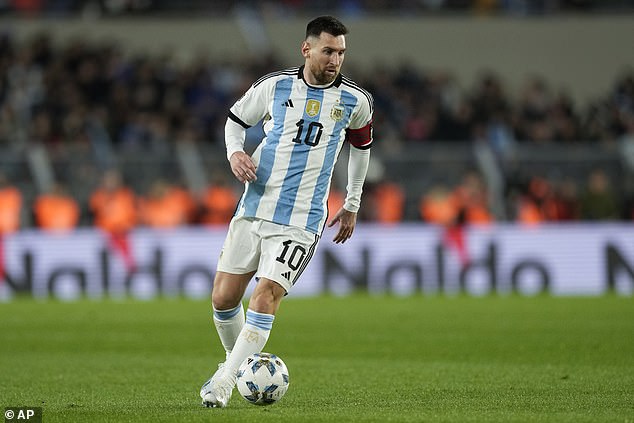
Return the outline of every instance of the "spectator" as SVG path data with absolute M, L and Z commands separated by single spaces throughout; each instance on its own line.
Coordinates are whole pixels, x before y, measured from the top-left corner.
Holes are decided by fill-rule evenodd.
M 581 218 L 584 220 L 596 221 L 601 220 L 615 220 L 621 217 L 620 209 L 615 195 L 610 184 L 609 178 L 605 171 L 601 169 L 595 169 L 588 177 L 586 188 L 580 199 L 581 207 Z
M 136 267 L 136 263 L 128 237 L 129 232 L 134 228 L 138 220 L 136 205 L 136 197 L 132 190 L 124 185 L 121 174 L 115 169 L 110 169 L 104 173 L 101 184 L 92 194 L 89 201 L 90 209 L 94 216 L 94 225 L 103 231 L 107 238 L 109 248 L 120 255 L 128 271 L 133 271 Z
M 492 215 L 489 210 L 488 203 L 488 194 L 482 177 L 477 172 L 467 172 L 463 177 L 462 181 L 456 189 L 454 193 L 461 218 L 466 224 L 487 224 L 494 220 Z
M 402 136 L 407 141 L 423 141 L 432 139 L 435 133 L 436 125 L 438 120 L 436 106 L 432 104 L 422 105 L 417 104 L 413 106 L 412 110 L 408 115 L 405 121 Z
M 188 193 L 176 187 L 170 185 L 163 180 L 157 180 L 152 185 L 149 194 L 138 201 L 139 205 L 138 211 L 139 219 L 139 223 L 156 228 L 171 228 L 188 224 L 191 213 L 193 201 Z
M 537 225 L 552 218 L 554 212 L 552 198 L 551 185 L 545 178 L 534 176 L 531 179 L 523 193 L 518 196 L 517 213 L 516 219 L 519 223 L 527 225 Z
M 459 210 L 459 202 L 453 193 L 445 185 L 435 185 L 424 195 L 419 204 L 419 211 L 421 217 L 425 222 L 447 226 L 455 224 L 457 222 Z
M 56 183 L 48 193 L 42 194 L 36 199 L 34 206 L 35 220 L 39 228 L 52 231 L 66 231 L 74 229 L 78 223 L 80 215 L 80 209 L 76 200 L 67 193 L 63 185 Z
M 549 111 L 552 100 L 550 90 L 543 78 L 533 77 L 528 80 L 522 92 L 519 104 L 521 138 L 524 140 L 532 140 L 536 142 L 548 142 L 554 140 L 554 129 L 551 125 L 549 119 Z
M 0 173 L 0 281 L 5 277 L 5 256 L 4 252 L 5 248 L 5 235 L 12 233 L 18 230 L 20 226 L 20 217 L 22 206 L 22 196 L 19 190 L 10 184 L 8 179 L 4 174 Z
M 580 206 L 578 196 L 578 190 L 577 183 L 571 178 L 566 178 L 555 186 L 555 197 L 554 201 L 555 203 L 556 215 L 554 216 L 554 220 L 561 221 L 572 221 L 580 219 Z
M 371 193 L 371 198 L 370 202 L 375 214 L 374 218 L 377 222 L 387 224 L 392 224 L 400 222 L 403 220 L 404 213 L 405 195 L 403 190 L 400 185 L 390 181 L 384 181 L 375 186 Z
M 201 200 L 202 208 L 202 215 L 201 222 L 206 225 L 228 225 L 235 211 L 238 199 L 237 195 L 224 176 L 218 173 L 213 177 L 211 185 L 204 192 Z
M 20 218 L 22 207 L 22 196 L 20 192 L 15 186 L 11 185 L 8 179 L 4 174 L 0 174 L 0 236 L 17 231 L 20 227 Z
M 115 234 L 122 233 L 126 233 L 137 224 L 136 197 L 132 190 L 124 185 L 121 175 L 118 170 L 110 169 L 103 176 L 101 185 L 94 191 L 90 198 L 90 209 L 94 217 L 94 224 L 106 232 Z
M 184 212 L 184 224 L 190 224 L 195 223 L 198 217 L 198 207 L 199 205 L 194 195 L 186 188 L 180 184 L 174 183 L 170 185 L 170 194 L 174 199 L 174 201 L 180 204 L 179 208 Z

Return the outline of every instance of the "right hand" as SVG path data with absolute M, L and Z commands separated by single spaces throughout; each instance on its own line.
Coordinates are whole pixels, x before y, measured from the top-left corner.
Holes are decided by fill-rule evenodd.
M 231 169 L 233 173 L 238 180 L 243 183 L 252 182 L 257 179 L 256 174 L 256 168 L 255 164 L 253 160 L 249 155 L 242 151 L 237 151 L 231 155 L 230 159 L 230 163 Z

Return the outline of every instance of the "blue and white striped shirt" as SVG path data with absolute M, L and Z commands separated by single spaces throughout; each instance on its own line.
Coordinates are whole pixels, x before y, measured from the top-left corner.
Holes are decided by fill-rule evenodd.
M 265 137 L 252 155 L 257 167 L 257 181 L 246 184 L 245 191 L 236 210 L 236 216 L 255 217 L 285 225 L 296 226 L 316 234 L 321 234 L 327 217 L 327 200 L 334 166 L 345 139 L 356 148 L 370 148 L 372 141 L 372 124 L 373 102 L 371 95 L 345 76 L 339 75 L 333 83 L 325 87 L 311 87 L 303 78 L 303 66 L 267 74 L 255 82 L 245 94 L 230 109 L 229 118 L 246 128 L 256 124 L 263 119 Z

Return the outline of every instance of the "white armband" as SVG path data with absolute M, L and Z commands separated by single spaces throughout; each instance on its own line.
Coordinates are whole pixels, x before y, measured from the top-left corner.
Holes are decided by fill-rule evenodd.
M 225 140 L 227 155 L 227 159 L 230 159 L 233 154 L 238 151 L 244 151 L 244 147 L 246 135 L 246 131 L 244 127 L 236 122 L 229 118 L 228 118 L 225 125 Z
M 370 149 L 359 149 L 351 146 L 348 164 L 348 174 L 347 195 L 343 206 L 345 210 L 356 213 L 360 209 L 361 196 L 364 183 L 367 172 L 370 156 Z

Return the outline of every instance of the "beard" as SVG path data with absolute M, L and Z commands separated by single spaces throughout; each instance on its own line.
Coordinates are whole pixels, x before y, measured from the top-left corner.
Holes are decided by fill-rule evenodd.
M 311 66 L 309 69 L 315 79 L 319 85 L 326 85 L 332 83 L 337 77 L 339 72 L 337 70 L 333 73 L 328 72 L 324 69 L 321 69 L 317 66 Z

